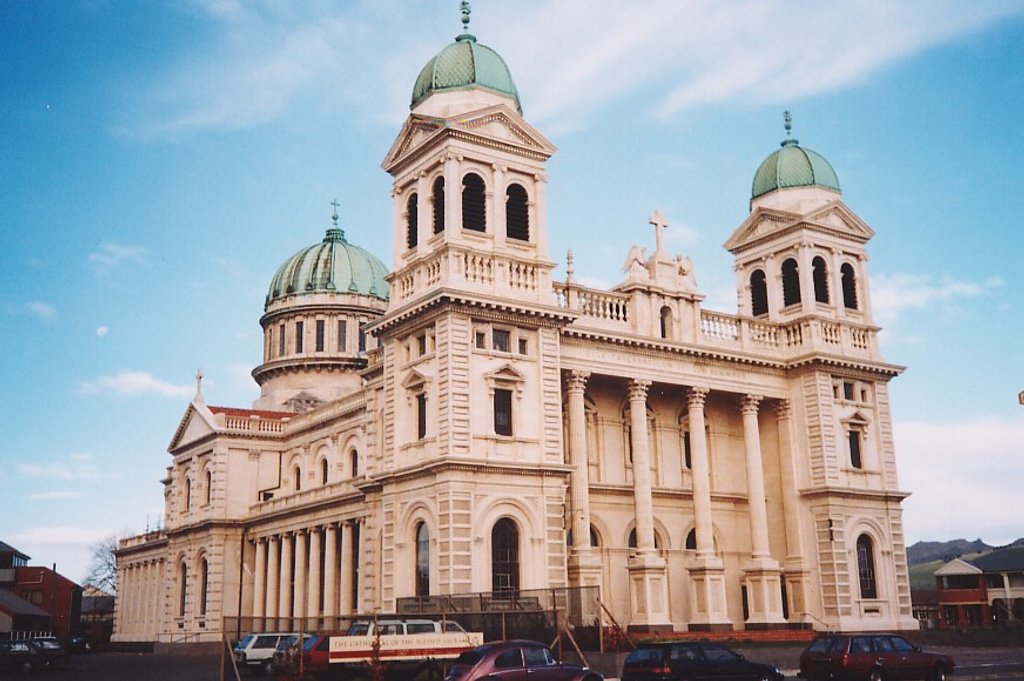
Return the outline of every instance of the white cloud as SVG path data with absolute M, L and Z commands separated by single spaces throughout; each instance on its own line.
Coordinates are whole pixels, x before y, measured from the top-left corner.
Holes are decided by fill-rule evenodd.
M 107 336 L 109 332 L 109 327 L 102 325 L 96 329 L 96 335 L 101 338 Z
M 1020 463 L 1024 454 L 1024 421 L 1016 419 L 984 418 L 966 422 L 904 422 L 894 424 L 901 487 L 913 493 L 903 505 L 906 532 L 910 541 L 980 537 L 992 545 L 1007 543 L 1024 535 L 1017 499 L 1024 488 L 1024 468 Z
M 194 388 L 189 385 L 176 385 L 156 378 L 147 372 L 135 371 L 124 371 L 112 376 L 104 376 L 81 384 L 81 391 L 88 394 L 112 393 L 121 395 L 132 396 L 148 394 L 154 394 L 165 397 L 191 397 Z
M 935 278 L 930 276 L 905 273 L 898 273 L 890 275 L 883 274 L 871 276 L 871 300 L 875 320 L 884 326 L 891 325 L 906 311 L 933 307 L 938 304 L 952 304 L 959 299 L 983 296 L 995 289 L 1003 286 L 1004 282 L 1001 278 L 993 277 L 981 282 L 962 281 L 947 277 Z
M 108 537 L 117 533 L 110 528 L 80 527 L 72 526 L 42 526 L 28 529 L 22 532 L 5 536 L 4 541 L 32 558 L 31 565 L 55 565 L 59 573 L 75 581 L 79 581 L 87 574 L 92 554 L 91 547 Z
M 33 301 L 26 304 L 26 308 L 29 313 L 45 321 L 48 321 L 56 318 L 57 314 L 56 308 L 49 303 L 42 301 Z
M 17 472 L 24 476 L 72 482 L 94 481 L 116 479 L 120 477 L 118 473 L 108 473 L 101 470 L 94 462 L 91 454 L 72 452 L 65 459 L 43 463 L 19 463 L 16 467 Z
M 29 499 L 36 501 L 56 501 L 74 499 L 78 499 L 85 496 L 83 492 L 63 491 L 52 491 L 48 492 L 38 493 L 29 495 Z
M 594 111 L 656 87 L 645 104 L 650 114 L 669 118 L 693 106 L 726 101 L 749 103 L 781 102 L 847 87 L 862 81 L 887 64 L 972 32 L 1024 8 L 1015 2 L 964 3 L 953 0 L 920 0 L 895 3 L 884 0 L 837 3 L 788 3 L 781 0 L 649 0 L 640 3 L 627 0 L 524 0 L 514 3 L 496 3 L 475 13 L 471 30 L 508 60 L 520 93 L 530 93 L 525 103 L 529 119 L 553 135 L 581 126 Z M 150 81 L 160 83 L 127 133 L 144 137 L 163 137 L 198 131 L 241 129 L 266 123 L 299 106 L 321 106 L 336 112 L 338 103 L 356 104 L 367 117 L 393 119 L 404 114 L 416 68 L 450 40 L 451 33 L 433 33 L 440 20 L 433 5 L 414 6 L 390 1 L 384 11 L 375 3 L 317 5 L 302 14 L 274 4 L 243 4 L 230 0 L 207 0 L 200 5 L 221 33 L 208 47 Z M 382 58 L 381 40 L 390 46 Z
M 88 254 L 88 260 L 97 272 L 101 274 L 106 274 L 126 263 L 146 264 L 148 252 L 144 247 L 123 245 L 110 243 L 100 244 L 99 249 Z

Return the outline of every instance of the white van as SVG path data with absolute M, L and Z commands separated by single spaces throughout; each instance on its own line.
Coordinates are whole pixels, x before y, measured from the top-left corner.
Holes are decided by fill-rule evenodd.
M 233 651 L 235 661 L 240 669 L 247 669 L 251 671 L 259 671 L 270 676 L 273 672 L 273 655 L 280 641 L 285 638 L 298 635 L 290 632 L 277 633 L 273 632 L 261 633 L 255 632 L 247 635 L 238 642 Z
M 450 620 L 445 621 L 424 619 L 379 619 L 375 620 L 356 620 L 349 627 L 348 636 L 376 636 L 378 633 L 383 636 L 432 633 L 465 633 L 465 629 L 457 622 Z

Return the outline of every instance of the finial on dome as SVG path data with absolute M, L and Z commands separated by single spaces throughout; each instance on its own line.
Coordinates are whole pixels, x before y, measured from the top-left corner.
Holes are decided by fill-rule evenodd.
M 468 0 L 464 0 L 460 3 L 461 21 L 463 28 L 463 32 L 467 34 L 470 21 L 471 6 Z
M 798 140 L 792 138 L 792 116 L 788 110 L 784 112 L 784 127 L 786 131 L 786 139 L 779 146 L 794 146 L 798 144 Z
M 334 228 L 337 228 L 339 216 L 337 212 L 337 209 L 340 205 L 337 199 L 334 199 L 331 203 L 334 209 L 332 213 L 332 220 Z
M 194 398 L 194 401 L 202 401 L 203 399 L 201 388 L 202 381 L 203 377 L 203 373 L 200 367 L 197 371 L 195 378 L 196 382 L 196 390 Z
M 345 238 L 344 231 L 338 227 L 339 216 L 337 210 L 340 204 L 336 198 L 330 203 L 333 207 L 332 217 L 332 227 L 328 229 L 324 242 L 333 241 L 337 241 L 346 242 Z

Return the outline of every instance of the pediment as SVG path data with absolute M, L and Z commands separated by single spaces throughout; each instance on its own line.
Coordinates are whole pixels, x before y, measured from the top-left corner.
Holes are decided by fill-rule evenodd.
M 799 229 L 832 234 L 839 234 L 863 243 L 874 235 L 874 231 L 844 204 L 839 200 L 831 202 L 807 214 L 801 214 L 761 207 L 756 208 L 732 234 L 725 244 L 725 248 L 734 253 L 746 246 Z
M 430 381 L 430 378 L 414 369 L 409 371 L 407 375 L 403 380 L 401 384 L 402 387 L 407 390 L 413 390 L 420 389 Z
M 546 159 L 554 153 L 555 146 L 516 112 L 501 103 L 463 115 L 445 118 L 414 114 L 409 116 L 381 165 L 387 170 L 412 156 L 417 149 L 430 146 L 435 140 L 449 135 L 465 137 L 490 146 L 496 145 L 509 147 L 519 152 Z
M 491 381 L 498 382 L 505 382 L 520 383 L 525 381 L 525 377 L 510 364 L 505 364 L 496 370 L 487 374 L 486 378 Z
M 188 444 L 199 440 L 216 431 L 215 418 L 208 408 L 201 402 L 193 401 L 186 410 L 168 446 L 168 451 L 172 452 Z
M 977 567 L 959 558 L 955 558 L 936 570 L 933 574 L 937 576 L 978 574 L 981 574 L 983 571 Z

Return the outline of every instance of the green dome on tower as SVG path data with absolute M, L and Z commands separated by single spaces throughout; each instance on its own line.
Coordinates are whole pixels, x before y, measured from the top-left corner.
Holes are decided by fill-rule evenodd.
M 343 231 L 337 227 L 337 216 L 335 213 L 335 225 L 328 230 L 322 242 L 298 251 L 281 265 L 272 279 L 264 306 L 288 297 L 319 293 L 344 293 L 373 296 L 382 300 L 388 300 L 387 269 L 379 259 L 364 249 L 347 242 Z
M 790 113 L 786 112 L 786 121 L 787 139 L 781 143 L 781 148 L 770 155 L 762 162 L 755 174 L 752 185 L 751 200 L 778 189 L 801 187 L 819 187 L 841 193 L 839 181 L 835 171 L 826 159 L 816 152 L 800 146 L 797 140 L 788 137 L 791 127 Z
M 453 43 L 448 45 L 426 63 L 414 84 L 410 108 L 414 107 L 434 92 L 472 87 L 482 87 L 512 97 L 515 101 L 517 110 L 522 111 L 518 93 L 510 72 L 502 57 L 492 49 L 477 42 L 475 37 L 464 31 Z M 468 27 L 469 19 L 468 3 L 463 3 L 462 11 L 464 28 Z

